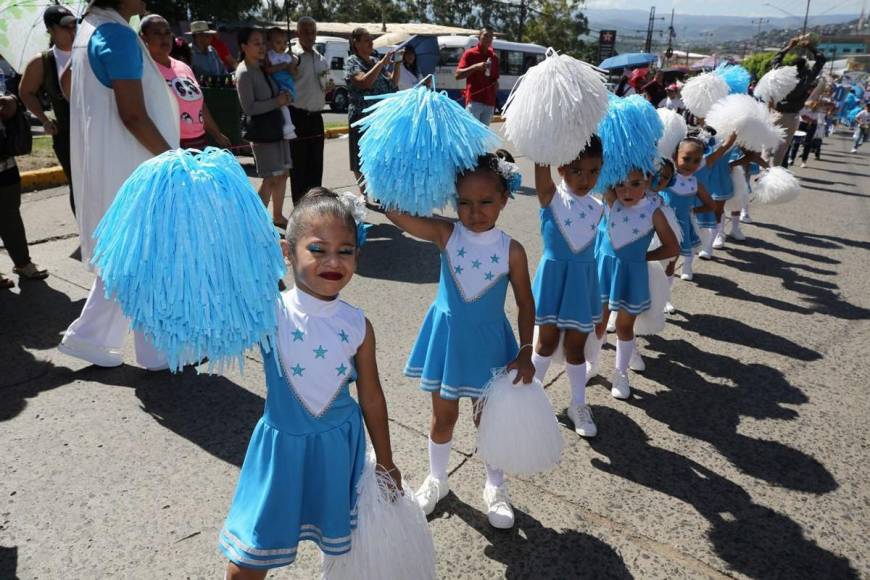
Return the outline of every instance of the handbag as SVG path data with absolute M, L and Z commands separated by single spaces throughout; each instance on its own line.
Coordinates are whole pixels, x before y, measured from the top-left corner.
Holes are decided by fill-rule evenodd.
M 279 107 L 275 109 L 258 115 L 245 115 L 242 124 L 242 138 L 247 141 L 255 143 L 269 143 L 283 141 L 283 129 L 284 119 Z M 262 69 L 258 69 L 266 80 L 273 98 L 275 97 L 275 92 L 270 81 L 266 76 Z
M 22 102 L 16 98 L 16 110 L 13 116 L 3 122 L 5 136 L 0 141 L 0 157 L 12 157 L 30 154 L 32 150 L 32 139 L 31 128 L 25 112 L 25 108 Z

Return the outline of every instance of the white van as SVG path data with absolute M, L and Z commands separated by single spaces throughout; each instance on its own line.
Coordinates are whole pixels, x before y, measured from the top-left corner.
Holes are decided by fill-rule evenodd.
M 350 53 L 348 40 L 340 37 L 324 36 L 317 36 L 315 40 L 315 49 L 326 58 L 329 68 L 329 78 L 335 83 L 335 89 L 325 96 L 333 112 L 346 112 L 348 104 L 347 90 L 345 86 L 344 73 L 345 62 Z M 294 38 L 291 43 L 295 49 L 298 44 L 298 39 Z
M 497 97 L 497 110 L 501 109 L 515 83 L 530 67 L 545 60 L 546 48 L 536 44 L 511 42 L 495 39 L 492 47 L 498 56 L 500 73 Z M 477 36 L 438 36 L 439 62 L 436 72 L 436 85 L 438 90 L 445 90 L 453 98 L 461 102 L 467 81 L 455 79 L 455 70 L 463 53 L 467 49 L 477 45 L 478 41 Z

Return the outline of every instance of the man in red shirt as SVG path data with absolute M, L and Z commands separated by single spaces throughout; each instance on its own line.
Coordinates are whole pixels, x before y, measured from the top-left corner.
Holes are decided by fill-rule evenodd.
M 486 125 L 489 125 L 496 106 L 496 96 L 498 88 L 499 68 L 498 58 L 492 49 L 493 31 L 491 27 L 485 27 L 480 31 L 478 44 L 464 52 L 458 64 L 455 74 L 455 79 L 466 79 L 465 100 L 466 108 L 473 116 Z

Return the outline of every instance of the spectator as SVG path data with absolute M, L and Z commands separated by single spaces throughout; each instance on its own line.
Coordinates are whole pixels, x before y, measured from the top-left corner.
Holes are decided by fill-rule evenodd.
M 14 264 L 13 272 L 23 279 L 45 279 L 49 273 L 32 262 L 29 253 L 25 229 L 20 212 L 21 194 L 21 180 L 15 158 L 5 154 L 7 140 L 10 136 L 7 130 L 7 121 L 15 116 L 21 105 L 13 95 L 1 95 L 0 100 L 0 237 Z M 14 282 L 0 274 L 0 288 L 5 289 L 13 287 Z
M 351 55 L 347 60 L 345 68 L 345 80 L 347 85 L 349 98 L 348 111 L 348 120 L 350 127 L 349 140 L 350 166 L 359 184 L 362 177 L 359 168 L 359 141 L 361 134 L 359 129 L 351 126 L 357 121 L 364 117 L 363 110 L 371 104 L 364 100 L 366 96 L 378 95 L 395 91 L 400 67 L 394 67 L 391 76 L 386 73 L 385 68 L 391 61 L 394 53 L 391 51 L 378 60 L 373 57 L 373 42 L 372 37 L 365 28 L 357 28 L 351 33 L 350 44 Z
M 664 86 L 663 80 L 664 76 L 661 71 L 657 71 L 651 80 L 642 86 L 641 91 L 645 97 L 654 107 L 658 108 L 660 104 L 667 96 Z
M 852 153 L 856 153 L 861 144 L 867 139 L 870 128 L 870 102 L 868 102 L 863 109 L 855 116 L 855 130 L 853 136 L 853 146 L 851 150 Z
M 75 215 L 75 205 L 70 166 L 70 115 L 69 104 L 62 91 L 60 80 L 70 61 L 71 50 L 77 27 L 77 19 L 70 10 L 62 6 L 54 5 L 47 8 L 43 14 L 43 21 L 50 36 L 52 47 L 33 58 L 26 67 L 20 82 L 19 90 L 22 101 L 30 112 L 39 119 L 43 126 L 46 134 L 52 137 L 54 151 L 70 186 L 69 198 L 72 211 Z M 54 119 L 48 117 L 43 108 L 41 99 L 47 96 L 54 114 Z
M 329 71 L 329 65 L 324 56 L 319 53 L 314 46 L 317 34 L 317 25 L 312 17 L 302 17 L 297 22 L 298 46 L 293 49 L 299 63 L 294 77 L 297 95 L 290 107 L 291 118 L 298 138 L 290 142 L 291 157 L 296 162 L 290 171 L 291 191 L 294 204 L 298 202 L 309 190 L 322 185 L 324 146 L 324 124 L 322 114 L 326 101 L 326 94 L 334 88 L 332 80 L 327 78 Z
M 666 98 L 663 105 L 666 108 L 674 111 L 679 114 L 682 114 L 684 110 L 684 105 L 681 98 L 680 91 L 680 87 L 677 83 L 673 83 L 667 86 L 666 91 Z
M 796 87 L 782 100 L 774 106 L 781 115 L 779 123 L 786 131 L 786 136 L 783 142 L 777 150 L 774 161 L 777 166 L 783 163 L 798 123 L 798 114 L 812 91 L 817 78 L 821 72 L 826 61 L 826 57 L 811 44 L 811 38 L 809 34 L 792 38 L 777 54 L 772 61 L 772 69 L 782 67 L 785 56 L 796 47 L 803 47 L 810 51 L 815 59 L 813 67 L 809 69 L 806 58 L 800 57 L 794 63 L 797 68 L 799 81 Z
M 71 124 L 71 165 L 80 235 L 82 260 L 90 270 L 94 244 L 92 234 L 123 183 L 141 163 L 179 145 L 179 126 L 173 98 L 164 79 L 128 22 L 141 8 L 141 2 L 128 0 L 91 0 L 79 27 L 71 58 L 72 92 L 70 96 Z M 129 323 L 115 300 L 106 297 L 105 287 L 98 274 L 79 318 L 70 325 L 58 349 L 66 354 L 99 366 L 112 367 L 123 364 L 122 350 Z M 161 370 L 168 367 L 166 359 L 141 332 L 134 331 L 136 358 L 141 365 L 150 370 Z
M 213 37 L 217 34 L 216 31 L 210 30 L 206 21 L 193 21 L 191 25 L 192 44 L 191 48 L 192 62 L 192 68 L 198 78 L 209 76 L 222 76 L 228 73 L 216 50 L 212 45 Z
M 202 92 L 190 67 L 184 63 L 169 56 L 173 46 L 173 36 L 168 22 L 161 15 L 151 14 L 142 20 L 140 26 L 140 34 L 151 56 L 178 102 L 180 117 L 180 144 L 182 148 L 204 149 L 207 145 L 206 132 L 219 147 L 227 148 L 231 145 L 230 141 L 221 131 L 210 114 L 204 101 Z
M 277 112 L 276 123 L 283 124 L 279 108 L 290 103 L 290 93 L 280 91 L 276 83 L 266 75 L 262 68 L 266 53 L 265 35 L 258 29 L 246 28 L 239 31 L 239 42 L 243 59 L 236 69 L 236 86 L 242 110 L 249 119 L 249 128 L 253 117 Z M 289 170 L 293 165 L 288 141 L 280 137 L 261 141 L 254 139 L 251 145 L 258 175 L 262 180 L 259 190 L 260 198 L 267 207 L 271 198 L 273 221 L 274 225 L 279 228 L 286 228 L 287 222 L 283 215 L 283 207 Z
M 466 108 L 473 116 L 486 125 L 490 124 L 497 102 L 498 81 L 500 72 L 499 60 L 492 48 L 494 33 L 492 28 L 487 26 L 480 30 L 478 44 L 464 52 L 458 64 L 455 74 L 455 79 L 466 79 L 466 86 L 464 95 Z
M 404 90 L 415 87 L 419 82 L 421 77 L 418 67 L 415 47 L 408 45 L 403 48 L 401 63 L 397 65 L 400 70 L 397 84 L 399 90 Z

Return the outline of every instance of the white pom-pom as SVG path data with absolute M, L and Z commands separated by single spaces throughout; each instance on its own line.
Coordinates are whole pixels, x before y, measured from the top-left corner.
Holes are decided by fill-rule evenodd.
M 518 150 L 536 163 L 559 166 L 567 164 L 574 160 L 587 145 L 608 107 L 608 95 L 603 75 L 592 66 L 567 55 L 558 55 L 553 49 L 549 49 L 545 60 L 529 69 L 514 88 L 506 103 L 503 116 L 505 134 Z
M 482 408 L 478 434 L 478 449 L 482 458 L 486 463 L 511 475 L 532 475 L 550 470 L 559 463 L 563 444 L 563 439 L 550 402 L 540 382 L 534 378 L 531 384 L 513 384 L 516 371 L 497 373 L 487 386 L 481 401 Z
M 726 82 L 717 74 L 710 72 L 695 77 L 686 82 L 681 92 L 681 97 L 686 108 L 696 117 L 706 118 L 707 114 L 714 103 L 729 94 L 729 88 Z
M 659 261 L 648 262 L 649 284 L 651 303 L 650 308 L 636 317 L 634 329 L 635 335 L 646 336 L 660 333 L 665 327 L 665 317 L 664 308 L 666 303 L 670 300 L 671 290 L 665 270 Z
M 325 556 L 323 560 L 323 580 L 385 579 L 396 580 L 411 578 L 427 580 L 436 578 L 436 564 L 434 544 L 426 518 L 416 501 L 413 490 L 403 481 L 403 493 L 398 493 L 392 486 L 392 481 L 390 477 L 375 470 L 375 459 L 373 451 L 369 449 L 365 468 L 358 486 L 357 514 L 358 518 L 357 528 L 351 533 L 351 551 L 341 556 Z
M 735 133 L 737 138 L 736 143 L 745 149 L 758 152 L 776 149 L 785 137 L 785 130 L 776 124 L 766 105 L 748 95 L 740 94 L 732 94 L 714 103 L 710 109 L 705 119 L 706 125 L 715 128 L 718 134 L 725 136 Z
M 800 184 L 797 178 L 788 170 L 781 167 L 772 167 L 762 171 L 756 182 L 754 189 L 755 195 L 754 199 L 760 203 L 767 204 L 777 204 L 789 202 L 797 198 L 800 192 Z
M 551 364 L 558 364 L 562 365 L 565 363 L 564 348 L 564 343 L 565 333 L 560 331 L 558 343 L 556 349 L 551 356 Z M 532 344 L 537 345 L 541 326 L 535 325 Z
M 725 209 L 726 213 L 741 211 L 745 203 L 749 196 L 749 189 L 745 172 L 742 166 L 734 166 L 731 171 L 732 188 L 734 196 L 725 202 Z
M 657 112 L 662 122 L 664 129 L 663 133 L 657 144 L 657 150 L 659 158 L 663 158 L 673 159 L 678 145 L 687 136 L 687 126 L 683 117 L 672 110 L 664 108 L 658 108 Z
M 763 75 L 756 85 L 753 94 L 755 98 L 759 99 L 766 104 L 773 104 L 777 103 L 786 97 L 797 85 L 799 81 L 797 69 L 795 66 L 786 66 L 773 69 Z
M 676 237 L 678 245 L 682 243 L 682 231 L 673 209 L 666 205 L 662 202 L 658 208 L 666 219 L 670 228 Z M 656 232 L 654 234 L 648 249 L 650 252 L 661 247 L 661 242 Z

